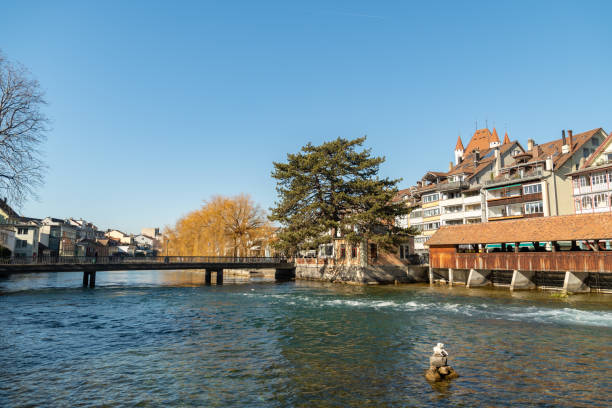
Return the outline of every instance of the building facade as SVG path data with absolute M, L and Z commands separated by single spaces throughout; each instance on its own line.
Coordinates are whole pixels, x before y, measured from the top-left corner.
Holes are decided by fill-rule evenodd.
M 513 164 L 502 168 L 497 177 L 485 182 L 484 192 L 486 201 L 486 221 L 497 221 L 501 220 L 573 214 L 575 210 L 572 198 L 572 174 L 592 155 L 607 137 L 606 133 L 600 128 L 575 135 L 569 130 L 567 138 L 563 130 L 561 139 L 538 145 L 530 138 L 527 151 L 515 155 Z
M 459 136 L 454 151 L 454 163 L 450 162 L 448 172 L 429 172 L 413 187 L 401 191 L 407 204 L 412 210 L 407 220 L 408 226 L 415 228 L 418 232 L 414 239 L 414 248 L 416 253 L 427 254 L 426 242 L 441 226 L 479 223 L 485 221 L 485 201 L 481 190 L 484 182 L 498 175 L 500 169 L 513 163 L 516 155 L 524 151 L 518 142 L 511 142 L 506 132 L 503 143 L 500 141 L 495 127 L 492 132 L 488 129 L 480 129 L 475 132 L 465 149 Z

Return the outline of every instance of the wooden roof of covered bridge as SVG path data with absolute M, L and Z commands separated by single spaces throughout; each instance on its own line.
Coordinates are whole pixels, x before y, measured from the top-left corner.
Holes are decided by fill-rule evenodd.
M 563 241 L 579 240 L 612 239 L 612 213 L 596 213 L 592 214 L 571 215 L 548 217 L 542 217 L 490 222 L 475 224 L 467 224 L 452 226 L 443 226 L 427 241 L 426 246 L 443 246 L 465 244 L 485 244 L 494 243 Z

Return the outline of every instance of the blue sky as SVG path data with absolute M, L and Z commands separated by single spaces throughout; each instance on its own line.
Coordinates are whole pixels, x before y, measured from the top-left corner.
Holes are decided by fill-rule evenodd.
M 45 108 L 53 127 L 44 148 L 49 171 L 38 201 L 30 200 L 20 211 L 29 216 L 82 217 L 103 228 L 114 227 L 137 233 L 142 227 L 169 225 L 213 195 L 248 193 L 265 208 L 272 206 L 277 195 L 270 175 L 273 161 L 281 161 L 308 142 L 319 143 L 339 137 L 351 138 L 366 135 L 374 154 L 387 156 L 381 174 L 403 180 L 401 187 L 410 186 L 428 170 L 447 170 L 458 133 L 467 141 L 476 127 L 495 126 L 501 136 L 508 129 L 511 139 L 545 141 L 560 137 L 560 129 L 573 129 L 575 133 L 599 127 L 612 131 L 612 7 L 610 2 L 515 2 L 310 1 L 306 2 L 226 1 L 169 2 L 5 1 L 0 26 L 0 48 L 7 57 L 25 64 L 40 82 L 50 104 Z

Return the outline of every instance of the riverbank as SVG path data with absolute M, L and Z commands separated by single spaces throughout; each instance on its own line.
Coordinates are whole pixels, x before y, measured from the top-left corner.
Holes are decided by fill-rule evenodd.
M 315 281 L 364 285 L 390 284 L 399 283 L 420 283 L 428 281 L 428 267 L 417 265 L 395 266 L 358 266 L 328 265 L 323 263 L 314 265 L 310 264 L 303 265 L 297 264 L 295 271 L 295 278 L 299 280 Z

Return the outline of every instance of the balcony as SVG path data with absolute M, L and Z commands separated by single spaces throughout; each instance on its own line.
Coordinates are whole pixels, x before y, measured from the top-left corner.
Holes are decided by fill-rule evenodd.
M 445 191 L 455 191 L 467 189 L 469 188 L 469 183 L 465 181 L 457 181 L 453 182 L 445 183 L 439 185 L 436 190 L 442 192 Z
M 466 197 L 463 198 L 463 203 L 466 204 L 473 204 L 480 203 L 481 201 L 481 197 L 479 193 L 478 195 Z
M 491 198 L 487 199 L 487 203 L 489 207 L 497 206 L 514 204 L 535 201 L 542 201 L 542 192 L 539 193 L 527 194 L 523 195 L 521 194 L 507 197 Z
M 485 187 L 501 186 L 507 184 L 511 182 L 522 182 L 541 178 L 545 173 L 541 170 L 535 170 L 528 172 L 524 172 L 522 175 L 519 173 L 511 175 L 505 173 L 502 178 L 497 178 L 499 179 L 485 181 Z
M 458 212 L 453 212 L 445 213 L 440 216 L 440 220 L 442 221 L 455 220 L 462 220 L 464 217 L 464 212 L 462 211 L 456 211 Z
M 472 210 L 464 211 L 463 215 L 464 215 L 465 218 L 481 218 L 482 216 L 482 209 L 478 209 L 476 210 Z
M 440 205 L 444 207 L 452 206 L 455 205 L 459 205 L 463 204 L 463 197 L 457 197 L 459 198 L 445 199 L 440 201 Z

